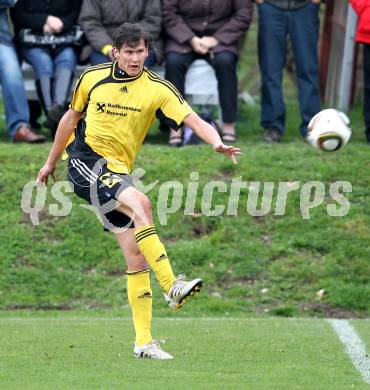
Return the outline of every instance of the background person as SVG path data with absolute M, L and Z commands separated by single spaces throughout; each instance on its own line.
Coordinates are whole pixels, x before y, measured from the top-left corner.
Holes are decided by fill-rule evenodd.
M 174 0 L 163 0 L 163 23 L 166 36 L 165 50 L 166 56 L 166 79 L 172 82 L 184 97 L 185 75 L 191 63 L 198 58 L 204 59 L 214 68 L 218 82 L 218 88 L 223 124 L 223 134 L 222 138 L 224 142 L 235 142 L 235 125 L 237 114 L 237 79 L 236 66 L 243 37 L 248 29 L 252 19 L 252 0 L 209 0 L 206 7 L 204 2 L 193 0 L 186 1 Z M 178 147 L 182 142 L 181 136 L 172 129 L 170 133 L 169 145 Z
M 357 14 L 359 19 L 357 28 L 356 37 L 355 36 L 356 41 L 363 44 L 363 58 L 364 80 L 364 97 L 363 108 L 365 123 L 365 134 L 367 142 L 370 143 L 370 2 L 368 1 L 366 2 L 362 0 L 349 0 L 352 6 Z
M 47 120 L 44 125 L 51 129 L 53 136 L 58 123 L 65 110 L 73 76 L 77 61 L 76 51 L 74 47 L 61 45 L 53 46 L 40 46 L 30 47 L 19 41 L 23 58 L 32 65 L 37 77 L 36 85 L 40 100 L 47 116 Z M 12 15 L 16 32 L 19 37 L 19 32 L 23 29 L 31 29 L 32 33 L 49 34 L 62 34 L 70 29 L 77 24 L 77 19 L 80 9 L 81 4 L 79 0 L 58 0 L 54 1 L 44 0 L 19 0 L 13 10 Z
M 142 27 L 152 35 L 153 39 L 153 44 L 149 51 L 149 55 L 145 62 L 146 66 L 151 67 L 156 63 L 162 62 L 163 50 L 161 36 L 161 25 L 162 21 L 161 4 L 161 0 L 107 0 L 103 2 L 98 0 L 84 0 L 79 18 L 79 23 L 82 27 L 90 44 L 94 48 L 89 60 L 92 65 L 113 61 L 113 33 L 122 23 L 129 22 L 139 22 Z
M 8 9 L 16 4 L 16 0 L 0 0 L 0 81 L 3 97 L 3 102 L 5 110 L 5 117 L 9 138 L 14 142 L 40 143 L 45 141 L 45 136 L 37 134 L 32 131 L 29 121 L 29 110 L 20 66 L 15 48 L 13 44 L 13 37 L 9 18 Z
M 287 36 L 290 39 L 293 53 L 298 89 L 298 96 L 301 118 L 300 132 L 302 136 L 306 136 L 308 123 L 313 116 L 320 111 L 320 99 L 318 61 L 319 15 L 320 0 L 254 0 L 258 5 L 259 22 L 258 33 L 258 46 L 259 62 L 261 73 L 261 124 L 264 129 L 263 140 L 267 142 L 279 142 L 285 131 L 285 106 L 282 88 L 282 82 L 287 53 Z

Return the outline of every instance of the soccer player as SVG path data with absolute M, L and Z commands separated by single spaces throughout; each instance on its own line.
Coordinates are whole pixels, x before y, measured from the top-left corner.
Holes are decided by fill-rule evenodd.
M 143 65 L 147 56 L 151 38 L 138 24 L 125 23 L 116 30 L 114 37 L 114 54 L 117 61 L 87 68 L 77 83 L 70 107 L 59 123 L 54 142 L 46 162 L 39 172 L 37 182 L 46 184 L 50 175 L 55 179 L 54 174 L 57 161 L 65 148 L 68 155 L 68 175 L 76 194 L 98 208 L 106 228 L 114 233 L 127 263 L 127 287 L 129 303 L 131 307 L 136 337 L 133 356 L 144 358 L 173 359 L 171 355 L 162 350 L 151 337 L 152 295 L 149 274 L 150 267 L 164 292 L 167 303 L 172 308 L 176 309 L 182 306 L 186 298 L 199 291 L 203 281 L 198 278 L 187 282 L 183 275 L 175 277 L 165 249 L 154 228 L 150 200 L 134 187 L 130 170 L 147 132 L 156 117 L 165 121 L 173 128 L 178 128 L 183 122 L 217 152 L 224 154 L 236 163 L 236 155 L 241 154 L 239 148 L 224 145 L 215 129 L 196 115 L 171 83 L 162 79 Z M 102 206 L 113 201 L 115 208 L 108 211 Z

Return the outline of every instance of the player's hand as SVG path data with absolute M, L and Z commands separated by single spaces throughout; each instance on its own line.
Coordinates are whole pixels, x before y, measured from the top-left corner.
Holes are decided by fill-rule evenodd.
M 56 166 L 52 164 L 48 163 L 46 163 L 40 170 L 37 176 L 36 182 L 39 184 L 43 184 L 47 185 L 49 175 L 50 176 L 51 175 L 55 183 L 56 180 L 55 171 Z
M 222 143 L 221 143 L 213 146 L 213 148 L 216 152 L 224 154 L 230 158 L 232 162 L 236 165 L 237 164 L 236 157 L 237 155 L 241 155 L 242 154 L 239 148 L 233 146 L 229 146 L 225 145 Z

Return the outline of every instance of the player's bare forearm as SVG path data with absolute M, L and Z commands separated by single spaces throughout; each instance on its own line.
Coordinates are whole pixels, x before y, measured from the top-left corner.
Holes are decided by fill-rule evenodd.
M 194 113 L 188 115 L 184 120 L 185 125 L 189 127 L 205 142 L 213 146 L 214 147 L 223 143 L 218 133 L 210 124 L 206 122 L 196 114 Z
M 242 154 L 239 148 L 232 146 L 224 145 L 220 136 L 216 130 L 212 126 L 206 122 L 196 114 L 192 113 L 193 114 L 188 115 L 184 120 L 185 125 L 191 128 L 202 140 L 211 145 L 216 152 L 221 153 L 227 156 L 235 164 L 237 164 L 236 157 L 237 156 Z
M 71 135 L 82 115 L 82 113 L 69 109 L 63 116 L 59 123 L 56 133 L 54 142 L 49 154 L 47 161 L 48 164 L 56 164 L 56 163 L 66 146 Z
M 48 178 L 51 174 L 55 182 L 56 179 L 54 173 L 57 162 L 61 154 L 67 145 L 69 139 L 78 122 L 82 115 L 82 114 L 74 110 L 70 109 L 64 115 L 60 121 L 57 129 L 54 142 L 46 162 L 39 172 L 36 180 L 38 183 L 42 183 L 46 185 L 48 181 Z

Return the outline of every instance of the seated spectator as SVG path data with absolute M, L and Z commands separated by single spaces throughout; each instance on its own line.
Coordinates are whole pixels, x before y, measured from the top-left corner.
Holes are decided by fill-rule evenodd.
M 46 0 L 19 0 L 12 11 L 15 30 L 18 36 L 18 40 L 23 58 L 32 65 L 37 77 L 36 86 L 39 96 L 47 117 L 47 119 L 44 125 L 50 129 L 53 136 L 58 123 L 65 111 L 74 71 L 76 66 L 77 58 L 74 46 L 70 45 L 46 45 L 42 44 L 30 45 L 25 43 L 21 38 L 23 29 L 30 29 L 32 33 L 61 35 L 69 31 L 77 24 L 77 20 L 81 4 L 79 1 L 67 0 L 50 1 Z
M 182 95 L 184 95 L 185 76 L 188 68 L 193 61 L 200 58 L 205 60 L 214 68 L 218 82 L 218 87 L 223 123 L 223 134 L 222 138 L 224 142 L 235 142 L 235 125 L 237 113 L 237 81 L 236 66 L 241 42 L 250 24 L 252 17 L 252 0 L 209 0 L 206 7 L 203 2 L 192 0 L 187 1 L 173 0 L 163 0 L 163 22 L 166 39 L 165 49 L 166 57 L 166 78 L 176 86 Z M 171 129 L 169 145 L 174 146 L 180 146 L 183 138 Z
M 103 2 L 98 0 L 83 0 L 81 11 L 79 18 L 79 23 L 83 29 L 89 42 L 92 47 L 93 51 L 90 57 L 90 61 L 92 65 L 113 61 L 113 33 L 120 25 L 126 22 L 138 23 L 153 36 L 153 48 L 150 48 L 148 57 L 145 62 L 146 67 L 151 67 L 156 63 L 162 62 L 162 42 L 160 37 L 161 31 L 161 0 L 129 0 L 124 2 L 113 0 L 107 0 Z
M 45 141 L 45 136 L 34 133 L 31 128 L 29 122 L 29 110 L 20 66 L 13 42 L 13 38 L 9 21 L 8 8 L 15 5 L 16 0 L 0 0 L 0 80 L 3 96 L 3 102 L 5 110 L 5 115 L 7 128 L 10 139 L 14 142 L 40 143 Z
M 370 144 L 370 2 L 365 2 L 362 0 L 349 0 L 352 6 L 359 17 L 356 35 L 356 41 L 363 44 L 363 58 L 364 80 L 364 107 L 363 107 L 365 123 L 365 134 L 367 142 Z

